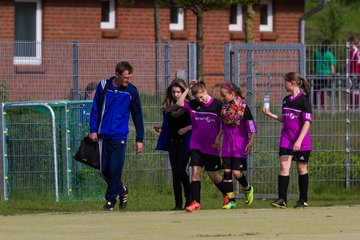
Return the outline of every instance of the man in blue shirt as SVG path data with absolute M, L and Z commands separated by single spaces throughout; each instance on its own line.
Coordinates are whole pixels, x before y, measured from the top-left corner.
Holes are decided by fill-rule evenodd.
M 103 209 L 113 211 L 118 195 L 120 200 L 119 208 L 122 209 L 126 208 L 128 190 L 122 183 L 121 179 L 123 166 L 125 161 L 125 154 L 127 138 L 129 130 L 129 118 L 131 114 L 136 130 L 136 153 L 141 153 L 143 148 L 144 130 L 143 120 L 140 99 L 138 91 L 136 87 L 130 83 L 133 75 L 133 68 L 128 62 L 124 61 L 118 63 L 115 70 L 116 75 L 108 79 L 101 80 L 97 87 L 91 111 L 90 120 L 90 130 L 89 137 L 93 140 L 99 142 L 101 161 L 101 171 L 108 185 L 105 196 L 107 202 Z

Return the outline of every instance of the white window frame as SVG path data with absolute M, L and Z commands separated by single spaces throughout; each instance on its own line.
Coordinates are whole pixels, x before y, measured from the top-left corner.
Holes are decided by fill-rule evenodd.
M 273 30 L 273 5 L 272 0 L 261 0 L 260 3 L 260 4 L 265 5 L 267 5 L 267 23 L 266 25 L 262 24 L 260 24 L 260 32 L 272 32 Z
M 178 23 L 170 23 L 169 25 L 169 29 L 172 30 L 184 30 L 184 8 L 178 8 Z
M 115 29 L 115 0 L 103 0 L 101 1 L 109 2 L 109 21 L 105 22 L 101 22 L 101 29 Z
M 36 56 L 34 57 L 18 57 L 14 56 L 13 60 L 13 64 L 16 65 L 41 65 L 42 61 L 41 57 L 42 53 L 42 43 L 41 45 L 42 39 L 42 11 L 41 0 L 15 0 L 15 2 L 35 2 L 36 4 Z
M 242 31 L 243 29 L 243 19 L 242 6 L 241 4 L 237 4 L 237 6 L 236 10 L 237 8 L 236 12 L 237 10 L 236 24 L 229 24 L 229 31 Z

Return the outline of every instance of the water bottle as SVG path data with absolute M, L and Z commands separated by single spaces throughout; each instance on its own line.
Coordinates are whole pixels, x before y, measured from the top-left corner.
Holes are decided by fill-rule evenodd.
M 263 103 L 263 108 L 269 109 L 270 107 L 270 98 L 269 94 L 267 94 L 264 96 Z

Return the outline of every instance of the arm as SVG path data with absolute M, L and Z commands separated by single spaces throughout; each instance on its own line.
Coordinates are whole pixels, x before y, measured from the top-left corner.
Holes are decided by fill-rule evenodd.
M 218 134 L 216 138 L 215 143 L 216 148 L 220 149 L 222 144 L 223 136 L 223 130 L 221 129 Z
M 249 143 L 247 145 L 245 149 L 246 154 L 250 154 L 251 152 L 254 141 L 255 135 L 257 133 L 253 132 L 250 134 L 250 136 Z
M 177 101 L 176 104 L 177 106 L 182 107 L 184 106 L 185 100 L 187 95 L 189 91 L 189 88 L 185 89 L 185 90 Z
M 191 127 L 193 126 L 189 125 L 183 128 L 179 129 L 178 134 L 180 135 L 184 135 L 185 134 L 193 128 Z
M 144 126 L 142 113 L 141 106 L 140 98 L 137 90 L 135 88 L 135 92 L 132 95 L 132 100 L 130 106 L 130 110 L 133 121 L 136 131 L 136 153 L 140 153 L 142 152 L 144 136 Z
M 301 146 L 301 144 L 305 136 L 309 130 L 310 128 L 310 123 L 309 121 L 305 121 L 302 128 L 299 136 L 293 147 L 293 151 L 299 151 Z
M 283 117 L 282 115 L 278 115 L 271 113 L 269 109 L 263 108 L 262 110 L 263 114 L 280 122 L 283 122 Z
M 89 138 L 96 141 L 98 137 L 97 135 L 98 129 L 98 125 L 97 127 L 98 121 L 98 107 L 100 103 L 103 89 L 101 83 L 99 83 L 97 87 L 93 101 L 90 115 L 89 128 L 89 135 L 88 133 Z

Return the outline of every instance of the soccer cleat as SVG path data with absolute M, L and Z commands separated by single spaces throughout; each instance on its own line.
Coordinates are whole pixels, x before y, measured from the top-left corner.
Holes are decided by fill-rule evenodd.
M 229 202 L 229 198 L 226 194 L 223 199 L 223 206 L 227 205 Z
M 232 201 L 229 201 L 228 204 L 225 205 L 221 208 L 226 209 L 232 209 L 236 208 L 236 202 Z
M 103 207 L 104 210 L 109 211 L 113 211 L 114 209 L 114 204 L 110 202 L 107 202 Z
M 119 204 L 119 208 L 120 210 L 124 210 L 126 208 L 128 199 L 128 187 L 124 186 L 123 187 L 123 188 L 125 192 L 120 195 L 119 198 L 120 202 Z
M 286 208 L 286 202 L 282 199 L 276 199 L 276 200 L 271 203 L 271 204 L 273 207 L 282 208 Z
M 249 186 L 251 187 L 246 191 L 244 191 L 244 193 L 246 198 L 245 202 L 249 207 L 252 204 L 253 200 L 254 196 L 253 198 L 253 193 L 254 191 L 253 186 Z
M 306 208 L 308 206 L 307 202 L 303 201 L 304 200 L 299 200 L 294 207 L 295 208 Z
M 186 206 L 186 211 L 189 212 L 195 211 L 197 210 L 201 210 L 201 206 L 195 199 L 187 208 Z

